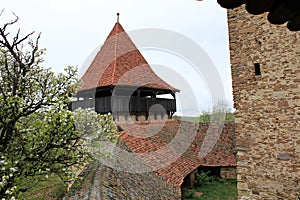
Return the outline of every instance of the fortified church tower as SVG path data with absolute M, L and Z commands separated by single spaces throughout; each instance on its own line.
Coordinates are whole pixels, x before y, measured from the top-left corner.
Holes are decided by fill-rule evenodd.
M 81 79 L 82 85 L 76 96 L 77 100 L 72 102 L 72 110 L 79 108 L 94 108 L 96 112 L 101 114 L 112 113 L 115 121 L 126 121 L 130 120 L 137 121 L 168 119 L 176 112 L 176 104 L 175 93 L 180 91 L 174 88 L 157 76 L 153 71 L 145 59 L 132 41 L 119 22 L 118 20 L 100 50 L 95 57 L 87 70 Z M 169 94 L 173 96 L 173 99 L 158 98 L 164 94 Z

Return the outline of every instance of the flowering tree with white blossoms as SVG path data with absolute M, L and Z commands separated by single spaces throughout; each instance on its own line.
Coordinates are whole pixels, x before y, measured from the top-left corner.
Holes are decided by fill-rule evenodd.
M 110 116 L 100 116 L 89 110 L 79 110 L 73 113 L 68 110 L 68 106 L 70 103 L 70 98 L 74 93 L 77 86 L 76 69 L 72 67 L 66 67 L 65 72 L 55 75 L 50 69 L 40 68 L 45 50 L 38 47 L 40 35 L 38 35 L 36 39 L 32 39 L 34 32 L 21 37 L 20 29 L 13 37 L 7 29 L 18 21 L 18 16 L 15 20 L 3 24 L 0 28 L 0 170 L 0 197 L 7 199 L 13 199 L 18 196 L 18 192 L 27 190 L 26 186 L 20 186 L 20 182 L 29 177 L 42 176 L 46 178 L 54 174 L 58 176 L 63 180 L 67 182 L 72 178 L 72 168 L 86 162 L 90 159 L 88 149 L 83 145 L 88 142 L 83 139 L 92 138 L 89 144 L 99 137 L 92 134 L 103 135 L 100 137 L 116 142 L 116 133 L 117 129 Z M 0 12 L 0 20 L 3 13 L 4 12 Z

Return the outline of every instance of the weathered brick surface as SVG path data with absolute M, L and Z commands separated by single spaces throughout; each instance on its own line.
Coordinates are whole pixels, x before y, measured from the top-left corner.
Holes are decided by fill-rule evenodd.
M 120 199 L 129 200 L 151 200 L 155 199 L 168 200 L 175 200 L 180 199 L 180 188 L 176 187 L 165 180 L 154 172 L 136 173 L 132 173 L 121 171 L 116 170 L 101 164 L 102 163 L 90 163 L 86 168 L 80 175 L 83 179 L 78 181 L 72 186 L 71 190 L 65 198 L 67 200 L 122 200 Z
M 180 199 L 181 195 L 181 185 L 185 177 L 199 167 L 230 167 L 234 170 L 236 165 L 235 135 L 235 123 L 217 124 L 209 124 L 207 123 L 199 124 L 172 119 L 163 121 L 159 120 L 150 122 L 135 122 L 134 124 L 122 122 L 118 123 L 119 127 L 123 130 L 119 132 L 119 136 L 118 148 L 115 149 L 115 153 L 121 149 L 136 154 L 133 159 L 126 157 L 113 160 L 118 168 L 117 170 L 99 163 L 90 163 L 80 175 L 83 179 L 78 181 L 72 186 L 70 191 L 66 198 L 67 200 L 88 199 L 155 199 Z M 171 147 L 176 136 L 183 134 L 176 143 L 175 148 L 159 151 L 165 147 Z M 138 173 L 128 172 L 128 166 L 132 167 L 136 166 L 139 169 L 147 169 Z M 225 178 L 235 178 L 235 174 L 227 170 L 227 172 L 223 173 Z M 185 140 L 188 140 L 188 147 L 183 152 L 179 152 Z M 200 156 L 200 151 L 208 151 L 206 155 Z M 187 136 L 192 135 L 195 130 L 195 135 L 189 140 Z M 218 138 L 215 140 L 214 136 L 219 133 Z M 157 154 L 150 154 L 156 151 L 160 152 Z M 164 163 L 163 167 L 159 163 Z M 174 160 L 174 156 L 178 156 Z
M 138 157 L 148 166 L 171 183 L 180 187 L 185 177 L 200 166 L 212 167 L 223 166 L 236 166 L 235 134 L 235 127 L 234 123 L 216 124 L 201 123 L 199 124 L 171 119 L 170 120 L 151 122 L 143 122 L 137 122 L 133 124 L 120 123 L 119 125 L 125 130 L 120 133 L 120 139 L 129 150 L 137 154 Z M 153 130 L 156 134 L 150 137 L 143 137 L 148 132 L 153 132 Z M 187 141 L 187 149 L 181 152 L 181 150 Z M 191 138 L 187 136 L 192 135 L 196 134 Z M 160 153 L 152 153 L 156 151 Z M 163 166 L 160 165 L 164 162 Z M 163 151 L 158 151 L 163 149 Z
M 290 32 L 283 26 L 273 25 L 269 23 L 264 15 L 255 16 L 247 13 L 244 7 L 239 8 L 228 11 L 228 18 L 230 45 L 231 66 L 233 83 L 234 105 L 236 109 L 237 157 L 237 164 L 239 199 L 300 199 L 300 149 L 299 145 L 300 137 L 300 126 L 299 122 L 300 110 L 299 89 L 300 69 L 300 37 L 299 32 Z M 257 76 L 255 74 L 254 63 L 260 63 L 261 67 L 261 75 Z

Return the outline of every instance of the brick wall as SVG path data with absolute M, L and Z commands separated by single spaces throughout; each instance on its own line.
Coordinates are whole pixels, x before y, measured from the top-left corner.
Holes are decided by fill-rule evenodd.
M 230 45 L 231 66 L 233 83 L 234 105 L 236 109 L 237 157 L 237 170 L 239 199 L 300 199 L 300 125 L 299 121 L 300 111 L 300 32 L 289 32 L 285 26 L 272 25 L 268 22 L 265 15 L 254 16 L 247 13 L 244 7 L 239 8 L 228 11 L 228 18 Z M 257 69 L 260 68 L 261 75 L 256 75 L 260 71 Z M 255 64 L 257 68 L 255 72 Z

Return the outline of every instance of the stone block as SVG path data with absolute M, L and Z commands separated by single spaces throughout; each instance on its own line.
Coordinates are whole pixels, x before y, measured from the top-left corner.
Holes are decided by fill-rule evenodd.
M 220 176 L 224 179 L 237 179 L 236 168 L 237 167 L 221 167 L 220 172 Z
M 248 184 L 246 183 L 238 182 L 237 185 L 238 190 L 247 191 L 248 191 Z

